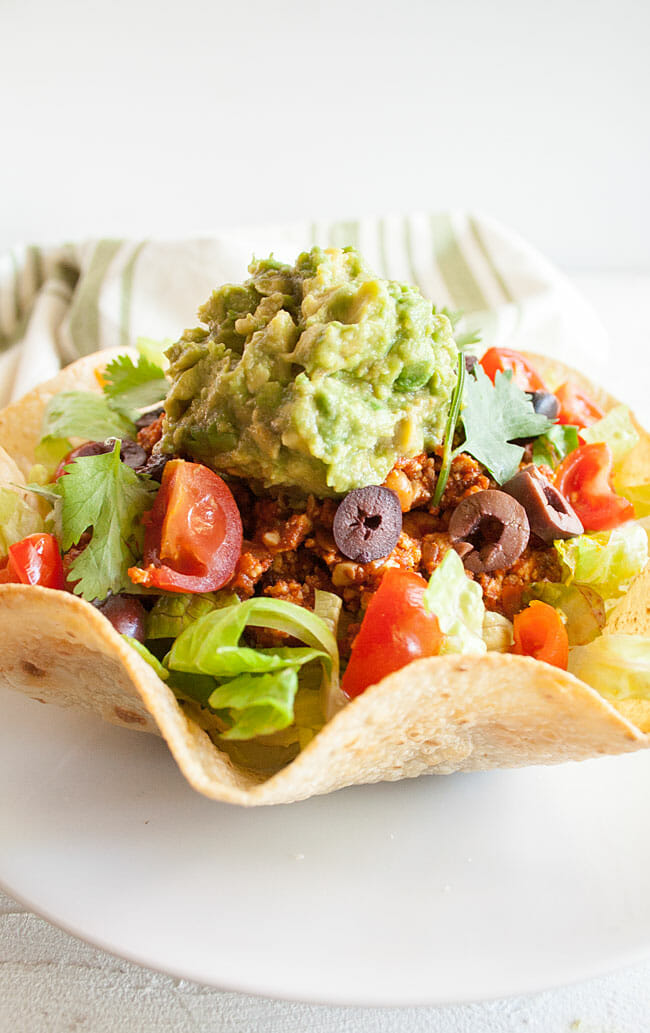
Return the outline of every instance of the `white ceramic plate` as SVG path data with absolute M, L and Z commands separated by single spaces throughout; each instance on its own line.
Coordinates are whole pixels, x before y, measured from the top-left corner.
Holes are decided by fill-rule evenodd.
M 53 922 L 95 945 L 165 972 L 223 988 L 315 1002 L 389 1004 L 458 1002 L 532 991 L 587 977 L 638 959 L 650 951 L 650 825 L 647 821 L 650 753 L 553 768 L 442 777 L 350 789 L 295 805 L 247 810 L 211 802 L 194 793 L 182 778 L 162 741 L 2 691 L 0 701 L 0 881 L 7 891 Z

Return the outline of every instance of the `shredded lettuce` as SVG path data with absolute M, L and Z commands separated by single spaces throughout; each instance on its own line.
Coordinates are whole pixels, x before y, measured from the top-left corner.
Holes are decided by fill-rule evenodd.
M 628 499 L 634 506 L 635 514 L 637 518 L 641 518 L 650 516 L 650 483 L 632 484 L 626 484 L 620 480 L 615 476 L 614 482 L 617 493 Z
M 623 405 L 618 405 L 613 408 L 601 419 L 580 431 L 585 442 L 589 443 L 604 442 L 609 445 L 616 465 L 639 441 L 639 436 L 633 424 L 629 409 Z
M 641 635 L 621 634 L 605 634 L 586 645 L 570 649 L 568 670 L 605 696 L 621 700 L 633 698 L 650 699 L 650 638 Z
M 601 596 L 590 585 L 566 584 L 545 581 L 532 583 L 523 593 L 523 601 L 526 605 L 535 600 L 542 601 L 561 611 L 566 619 L 566 628 L 570 646 L 584 645 L 600 635 L 605 623 L 605 604 Z
M 564 582 L 568 584 L 574 581 L 592 586 L 606 602 L 624 594 L 632 579 L 644 569 L 648 561 L 648 535 L 638 522 L 630 521 L 610 531 L 581 535 L 565 541 L 556 541 L 554 545 L 561 559 L 564 570 Z
M 440 629 L 445 637 L 440 653 L 484 653 L 487 647 L 483 637 L 483 623 L 485 612 L 481 587 L 467 577 L 462 561 L 452 548 L 446 554 L 442 562 L 433 573 L 424 594 L 424 606 L 437 617 Z
M 220 681 L 206 702 L 213 710 L 226 711 L 230 727 L 223 734 L 229 738 L 245 739 L 260 735 L 267 735 L 287 727 L 294 722 L 294 702 L 298 686 L 298 670 L 313 661 L 319 661 L 326 677 L 338 681 L 338 649 L 335 635 L 322 618 L 307 609 L 282 600 L 254 598 L 240 604 L 213 610 L 189 625 L 175 641 L 165 660 L 165 665 L 170 671 L 212 676 Z M 265 627 L 285 633 L 303 642 L 305 646 L 258 649 L 240 645 L 241 636 L 247 626 Z
M 324 669 L 321 684 L 322 711 L 328 721 L 336 712 L 344 707 L 348 701 L 340 686 L 338 664 L 329 672 Z M 342 606 L 342 599 L 333 593 L 316 589 L 315 594 L 314 613 L 321 618 L 336 638 Z
M 27 502 L 20 491 L 0 486 L 0 557 L 6 557 L 9 546 L 31 534 L 42 532 L 44 528 L 44 523 L 40 513 Z
M 510 648 L 514 641 L 513 624 L 509 619 L 497 612 L 486 610 L 483 618 L 482 635 L 488 651 L 509 652 Z
M 185 594 L 181 593 L 165 595 L 158 598 L 149 614 L 147 624 L 147 639 L 175 639 L 196 620 L 215 609 L 239 603 L 238 597 L 233 593 L 226 591 L 199 594 Z
M 578 431 L 577 427 L 572 425 L 554 424 L 546 432 L 535 439 L 532 454 L 533 462 L 538 465 L 543 464 L 555 469 L 565 457 L 579 447 Z
M 42 440 L 36 447 L 34 454 L 34 465 L 30 470 L 28 480 L 44 485 L 52 481 L 55 473 L 61 461 L 72 449 L 72 443 L 65 437 L 49 437 Z
M 234 720 L 232 726 L 222 733 L 223 738 L 245 740 L 262 735 L 266 735 L 287 727 L 294 722 L 294 703 L 298 687 L 298 675 L 295 669 L 285 668 L 272 674 L 253 675 L 244 674 L 216 688 L 209 698 L 208 703 L 213 710 L 228 710 Z
M 152 668 L 159 677 L 165 682 L 169 677 L 169 673 L 160 662 L 156 656 L 143 644 L 138 640 L 128 635 L 123 635 L 123 637 L 129 644 Z

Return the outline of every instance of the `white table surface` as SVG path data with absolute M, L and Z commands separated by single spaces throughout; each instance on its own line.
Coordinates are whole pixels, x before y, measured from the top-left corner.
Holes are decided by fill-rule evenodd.
M 0 1033 L 212 1033 L 384 1033 L 607 1033 L 641 1033 L 649 1028 L 650 1002 L 650 940 L 647 963 L 574 986 L 552 990 L 538 995 L 455 1007 L 384 1009 L 336 1008 L 276 1001 L 215 990 L 150 971 L 81 943 L 20 906 L 0 891 Z M 646 316 L 650 299 L 650 274 L 582 273 L 572 278 L 593 303 L 610 331 L 617 360 L 610 368 L 607 384 L 611 391 L 631 404 L 650 426 L 648 358 L 650 351 L 650 322 Z

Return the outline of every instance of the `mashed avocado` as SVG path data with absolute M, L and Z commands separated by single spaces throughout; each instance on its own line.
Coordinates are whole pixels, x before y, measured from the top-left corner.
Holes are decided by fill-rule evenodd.
M 188 330 L 169 351 L 171 387 L 167 400 L 162 450 L 187 455 L 217 470 L 241 476 L 265 487 L 288 486 L 320 496 L 341 494 L 360 486 L 382 483 L 397 458 L 433 448 L 440 443 L 456 376 L 457 352 L 450 324 L 415 287 L 376 278 L 355 249 L 314 249 L 299 256 L 294 267 L 269 259 L 250 264 L 251 278 L 241 286 L 227 285 L 215 290 L 198 315 L 207 328 Z

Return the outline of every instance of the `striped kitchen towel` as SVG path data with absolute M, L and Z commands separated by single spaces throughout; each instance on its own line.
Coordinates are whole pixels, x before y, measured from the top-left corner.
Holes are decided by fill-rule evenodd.
M 493 344 L 542 352 L 588 369 L 595 378 L 607 359 L 606 334 L 593 312 L 562 274 L 525 242 L 490 219 L 461 212 L 296 224 L 232 230 L 201 239 L 170 241 L 97 240 L 51 248 L 20 246 L 0 259 L 0 408 L 75 359 L 102 348 L 130 345 L 140 336 L 173 340 L 194 321 L 197 308 L 220 283 L 244 280 L 250 256 L 265 257 L 272 252 L 278 259 L 293 262 L 298 253 L 313 246 L 356 246 L 380 276 L 414 283 L 439 306 L 464 311 L 463 330 L 480 332 L 483 348 Z

